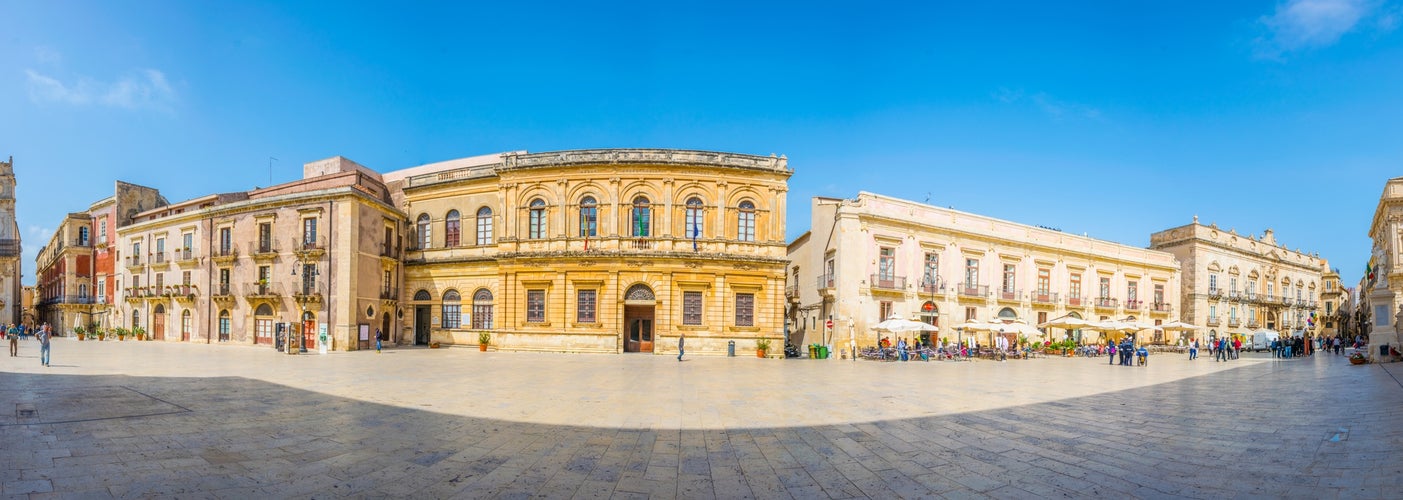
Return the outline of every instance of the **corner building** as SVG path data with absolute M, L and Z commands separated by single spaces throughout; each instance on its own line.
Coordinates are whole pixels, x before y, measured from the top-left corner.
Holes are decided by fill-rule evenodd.
M 791 262 L 789 289 L 791 340 L 796 344 L 821 343 L 841 348 L 876 345 L 879 336 L 871 327 L 892 316 L 926 322 L 941 329 L 935 334 L 951 343 L 974 337 L 987 344 L 992 338 L 989 333 L 959 333 L 954 326 L 966 322 L 1023 322 L 1032 326 L 1065 316 L 1088 320 L 1125 319 L 1159 325 L 1174 318 L 1179 290 L 1179 263 L 1168 253 L 1115 243 L 861 191 L 855 199 L 813 198 L 811 230 L 787 246 Z M 1101 336 L 1091 331 L 1046 331 L 1055 340 L 1066 334 L 1079 342 L 1097 342 Z M 1177 334 L 1150 330 L 1140 335 L 1146 342 L 1167 343 Z M 899 334 L 885 334 L 895 342 Z
M 1261 235 L 1238 235 L 1235 230 L 1223 231 L 1215 224 L 1200 225 L 1196 216 L 1191 224 L 1156 232 L 1151 235 L 1151 248 L 1172 253 L 1183 265 L 1183 288 L 1184 320 L 1205 328 L 1201 334 L 1210 339 L 1225 335 L 1246 335 L 1263 328 L 1281 331 L 1283 336 L 1315 335 L 1322 318 L 1312 316 L 1320 307 L 1319 299 L 1328 265 L 1324 259 L 1296 250 L 1290 250 L 1276 241 L 1274 233 L 1269 228 Z
M 606 149 L 535 153 L 515 152 L 432 164 L 396 172 L 411 230 L 405 261 L 406 320 L 416 343 L 477 345 L 480 333 L 487 333 L 494 349 L 616 353 L 676 353 L 678 336 L 685 333 L 687 353 L 724 355 L 732 340 L 739 352 L 754 351 L 757 338 L 772 338 L 771 356 L 782 352 L 785 253 L 785 201 L 790 170 L 784 157 L 663 149 Z

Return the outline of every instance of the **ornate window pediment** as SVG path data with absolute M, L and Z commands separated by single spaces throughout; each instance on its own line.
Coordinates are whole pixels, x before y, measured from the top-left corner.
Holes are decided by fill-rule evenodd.
M 643 284 L 637 284 L 632 286 L 625 292 L 625 301 L 656 301 L 654 293 L 649 287 Z

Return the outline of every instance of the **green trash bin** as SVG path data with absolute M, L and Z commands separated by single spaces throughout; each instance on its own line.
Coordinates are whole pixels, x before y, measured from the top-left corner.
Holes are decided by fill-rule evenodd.
M 818 349 L 819 359 L 827 359 L 829 355 L 828 346 L 819 346 Z

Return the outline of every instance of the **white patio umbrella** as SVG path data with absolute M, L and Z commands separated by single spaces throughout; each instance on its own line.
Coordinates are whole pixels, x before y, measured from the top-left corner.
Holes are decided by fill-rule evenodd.
M 939 330 L 936 326 L 921 322 L 903 319 L 896 316 L 893 316 L 875 325 L 871 329 L 881 332 L 895 333 L 918 332 L 936 332 Z M 880 335 L 877 342 L 880 344 Z
M 1202 327 L 1188 323 L 1183 322 L 1179 320 L 1175 320 L 1158 326 L 1156 328 L 1166 332 L 1173 331 L 1181 332 L 1180 335 L 1182 338 L 1182 332 L 1190 332 L 1202 329 Z
M 1059 328 L 1069 331 L 1081 329 L 1085 329 L 1093 323 L 1085 319 L 1074 317 L 1069 315 L 1059 318 L 1037 325 L 1040 328 Z M 1037 334 L 1042 336 L 1042 331 Z

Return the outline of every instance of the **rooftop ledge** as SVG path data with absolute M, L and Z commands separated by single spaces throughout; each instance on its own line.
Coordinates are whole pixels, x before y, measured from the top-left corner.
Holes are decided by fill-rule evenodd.
M 498 171 L 543 167 L 609 164 L 644 164 L 710 166 L 762 170 L 788 174 L 793 172 L 787 167 L 787 156 L 763 156 L 721 152 L 669 149 L 588 149 L 536 153 L 518 152 L 504 153 L 500 163 L 430 173 L 409 177 L 405 187 L 421 186 L 436 183 L 495 175 Z

